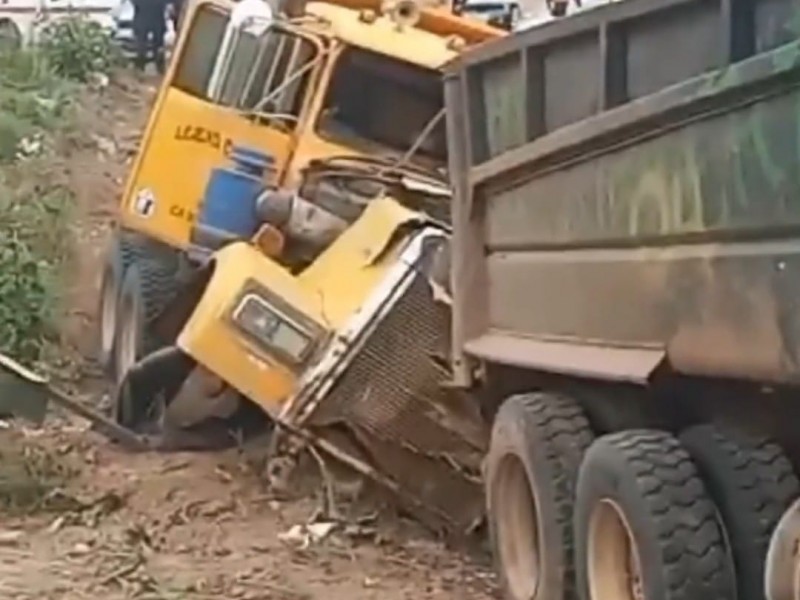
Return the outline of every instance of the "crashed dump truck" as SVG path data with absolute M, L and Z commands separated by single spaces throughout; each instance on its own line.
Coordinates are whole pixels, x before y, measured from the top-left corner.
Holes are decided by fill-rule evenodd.
M 196 270 L 224 243 L 256 234 L 258 218 L 245 202 L 205 199 L 208 177 L 222 170 L 239 172 L 214 178 L 214 186 L 255 188 L 260 181 L 246 180 L 248 174 L 275 187 L 315 193 L 307 182 L 320 181 L 325 188 L 340 186 L 339 172 L 348 169 L 349 159 L 375 171 L 402 159 L 404 164 L 437 171 L 446 161 L 441 66 L 471 46 L 505 33 L 474 19 L 454 15 L 449 4 L 421 6 L 405 1 L 351 0 L 285 3 L 293 16 L 275 14 L 268 3 L 251 0 L 240 2 L 198 0 L 187 7 L 184 24 L 122 193 L 117 228 L 106 254 L 99 307 L 99 361 L 110 377 L 118 383 L 132 363 L 165 345 L 151 327 L 156 316 L 190 282 Z M 303 252 L 304 240 L 291 242 L 294 253 Z M 420 137 L 429 123 L 433 134 Z
M 380 479 L 435 526 L 463 530 L 480 519 L 482 508 L 479 468 L 486 441 L 482 423 L 467 397 L 439 385 L 448 372 L 448 310 L 434 299 L 431 274 L 449 234 L 449 202 L 442 67 L 471 45 L 503 35 L 502 31 L 435 6 L 424 8 L 414 3 L 310 3 L 302 6 L 303 16 L 285 17 L 267 14 L 262 3 L 199 2 L 191 9 L 129 180 L 115 252 L 111 252 L 103 305 L 116 334 L 108 342 L 120 391 L 115 409 L 118 423 L 144 433 L 162 425 L 196 434 L 208 420 L 249 431 L 266 416 L 284 430 L 302 432 L 356 468 Z M 230 59 L 203 63 L 210 101 L 200 102 L 185 83 L 197 68 L 190 60 L 196 37 L 217 19 L 219 52 L 202 54 Z M 247 99 L 236 113 L 225 100 L 228 86 L 231 99 Z M 132 232 L 150 243 L 122 247 Z M 173 158 L 183 146 L 197 150 Z M 228 130 L 228 142 L 211 132 Z M 286 450 L 288 467 L 295 452 Z
M 503 591 L 512 600 L 639 598 L 658 600 L 797 598 L 798 444 L 796 435 L 798 362 L 795 270 L 798 263 L 798 95 L 800 52 L 792 0 L 626 0 L 492 41 L 451 59 L 445 75 L 448 177 L 361 158 L 344 204 L 359 210 L 328 209 L 347 223 L 301 267 L 285 261 L 304 199 L 323 195 L 269 188 L 260 195 L 265 225 L 251 243 L 236 242 L 216 252 L 188 295 L 168 309 L 160 320 L 175 343 L 131 369 L 119 399 L 120 421 L 138 427 L 160 399 L 170 410 L 193 404 L 228 420 L 243 406 L 258 405 L 286 430 L 379 480 L 423 515 L 454 529 L 468 529 L 486 515 Z M 431 211 L 449 181 L 453 194 L 451 219 Z M 136 376 L 175 359 L 180 377 Z M 214 401 L 229 392 L 236 402 Z
M 455 60 L 446 81 L 450 175 L 454 188 L 452 262 L 453 386 L 470 391 L 491 419 L 492 435 L 483 473 L 489 525 L 502 586 L 513 600 L 572 598 L 603 600 L 610 598 L 787 600 L 799 598 L 798 507 L 789 508 L 800 494 L 798 418 L 798 280 L 800 233 L 800 48 L 797 3 L 791 0 L 629 0 L 602 7 L 483 45 Z

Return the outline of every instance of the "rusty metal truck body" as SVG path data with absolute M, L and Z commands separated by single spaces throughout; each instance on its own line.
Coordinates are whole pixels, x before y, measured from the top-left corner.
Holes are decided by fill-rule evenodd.
M 514 600 L 561 598 L 764 598 L 764 557 L 778 519 L 800 492 L 796 427 L 800 350 L 800 7 L 792 0 L 626 0 L 494 41 L 456 59 L 446 75 L 450 173 L 454 188 L 451 266 L 453 376 L 456 385 L 473 390 L 493 415 L 493 435 L 484 470 L 490 531 L 505 593 Z M 773 584 L 770 600 L 800 597 L 799 586 Z M 789 577 L 785 551 L 781 568 L 770 567 L 770 577 Z
M 450 150 L 468 149 L 455 211 L 465 234 L 455 237 L 456 348 L 484 359 L 604 378 L 644 380 L 663 355 L 678 372 L 786 383 L 800 381 L 800 316 L 794 310 L 800 288 L 800 200 L 800 112 L 800 48 L 791 29 L 792 2 L 754 2 L 753 26 L 738 25 L 742 13 L 721 14 L 720 2 L 648 2 L 626 2 L 517 35 L 469 54 L 449 84 L 453 103 L 468 114 L 452 124 L 461 137 Z

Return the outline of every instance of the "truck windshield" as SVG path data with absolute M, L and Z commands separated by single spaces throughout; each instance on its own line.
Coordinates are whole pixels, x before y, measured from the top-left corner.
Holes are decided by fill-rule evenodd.
M 393 58 L 357 48 L 347 48 L 339 58 L 325 100 L 318 127 L 321 135 L 333 140 L 369 150 L 388 150 L 390 154 L 402 155 L 414 145 L 420 135 L 443 108 L 443 92 L 440 72 L 402 62 Z M 415 154 L 439 163 L 446 161 L 446 139 L 443 119 L 439 119 L 439 123 L 419 146 Z
M 230 16 L 212 5 L 203 5 L 198 9 L 178 64 L 173 85 L 185 92 L 226 107 L 281 116 L 287 127 L 293 128 L 300 114 L 317 51 L 313 43 L 292 33 L 273 28 L 259 36 L 244 31 L 237 37 L 226 60 L 219 55 Z

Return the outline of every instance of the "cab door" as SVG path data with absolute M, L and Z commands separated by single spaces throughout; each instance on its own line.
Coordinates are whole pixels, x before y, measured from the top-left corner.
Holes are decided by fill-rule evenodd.
M 124 226 L 183 250 L 189 246 L 191 232 L 210 172 L 213 168 L 229 164 L 228 155 L 233 145 L 240 144 L 257 148 L 273 156 L 279 177 L 290 159 L 296 143 L 296 131 L 306 115 L 321 48 L 317 40 L 273 27 L 257 34 L 239 31 L 229 54 L 220 52 L 231 13 L 221 3 L 199 3 L 186 22 L 187 31 L 182 35 L 128 179 L 120 218 Z

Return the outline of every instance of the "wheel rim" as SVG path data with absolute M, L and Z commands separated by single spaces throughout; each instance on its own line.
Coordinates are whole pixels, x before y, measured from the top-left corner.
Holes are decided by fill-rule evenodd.
M 640 555 L 636 541 L 626 517 L 617 503 L 609 499 L 603 499 L 596 505 L 591 514 L 588 545 L 588 573 L 590 598 L 600 600 L 644 600 Z
M 130 297 L 126 295 L 121 298 L 119 310 L 120 310 L 119 319 L 120 318 L 118 339 L 116 341 L 116 375 L 118 381 L 122 381 L 126 373 L 136 362 L 138 358 L 138 318 L 134 300 Z
M 107 269 L 104 274 L 101 289 L 100 333 L 101 343 L 101 350 L 105 357 L 110 357 L 113 350 L 114 338 L 117 325 L 118 289 L 116 280 L 111 269 Z
M 771 539 L 765 562 L 766 569 L 765 576 L 765 587 L 767 600 L 800 600 L 800 553 L 798 549 L 800 545 L 800 499 L 797 499 L 786 511 L 776 526 Z
M 535 597 L 538 589 L 540 569 L 540 550 L 536 500 L 530 486 L 524 465 L 516 455 L 508 455 L 500 461 L 493 493 L 493 504 L 498 507 L 495 511 L 496 542 L 500 565 L 511 594 L 515 600 L 528 600 Z

